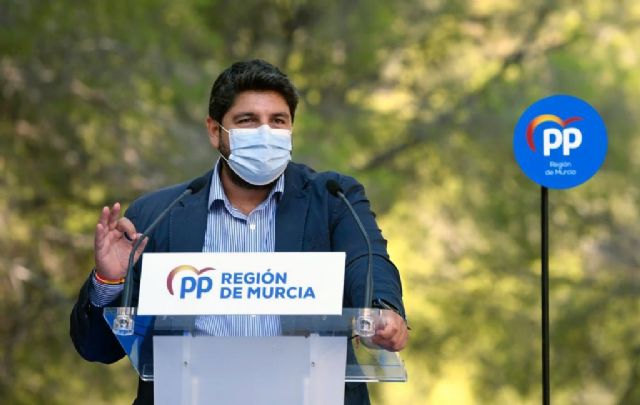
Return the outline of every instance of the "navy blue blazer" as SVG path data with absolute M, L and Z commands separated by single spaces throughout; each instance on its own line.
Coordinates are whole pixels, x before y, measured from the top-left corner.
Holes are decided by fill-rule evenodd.
M 317 173 L 307 166 L 290 162 L 286 170 L 284 192 L 279 202 L 276 213 L 275 250 L 281 252 L 317 251 L 346 251 L 343 307 L 363 307 L 367 264 L 367 248 L 355 222 L 344 203 L 327 192 L 325 184 L 330 179 L 337 181 L 358 214 L 369 236 L 373 250 L 373 262 L 374 298 L 380 298 L 395 306 L 404 317 L 404 311 L 399 273 L 389 258 L 386 248 L 386 243 L 377 224 L 362 185 L 352 178 L 333 172 Z M 208 178 L 208 185 L 195 194 L 185 197 L 157 227 L 150 237 L 144 252 L 201 252 L 206 231 L 209 193 L 212 172 L 205 174 Z M 85 360 L 112 363 L 123 357 L 124 353 L 102 316 L 102 309 L 91 305 L 88 293 L 90 282 L 89 278 L 83 286 L 71 314 L 70 332 L 72 340 L 77 350 Z M 168 205 L 184 191 L 190 182 L 187 182 L 147 194 L 133 202 L 125 214 L 134 224 L 139 232 L 147 228 Z M 153 392 L 151 383 L 140 383 L 137 403 L 148 403 L 144 400 Z M 366 389 L 364 384 L 347 384 L 347 391 L 357 388 L 359 398 Z M 134 302 L 137 302 L 139 264 L 136 268 Z M 361 399 L 344 403 L 365 403 L 369 400 Z M 118 306 L 119 297 L 112 305 Z

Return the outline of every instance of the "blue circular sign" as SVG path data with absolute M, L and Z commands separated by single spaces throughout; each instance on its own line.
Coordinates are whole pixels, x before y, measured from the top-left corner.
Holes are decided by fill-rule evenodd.
M 565 189 L 577 186 L 589 180 L 599 169 L 605 160 L 608 144 L 605 124 L 596 110 L 586 102 L 576 97 L 565 95 L 554 95 L 537 101 L 525 110 L 515 127 L 513 144 L 515 159 L 525 174 L 532 180 L 542 186 L 554 189 Z

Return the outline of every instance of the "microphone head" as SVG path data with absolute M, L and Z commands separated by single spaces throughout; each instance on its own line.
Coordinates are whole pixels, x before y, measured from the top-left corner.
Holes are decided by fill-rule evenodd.
M 331 179 L 326 182 L 326 187 L 330 194 L 336 197 L 338 197 L 338 193 L 343 193 L 343 191 L 341 187 L 338 182 L 332 179 Z
M 202 176 L 195 179 L 187 186 L 187 190 L 190 190 L 192 195 L 200 191 L 208 182 L 208 176 Z

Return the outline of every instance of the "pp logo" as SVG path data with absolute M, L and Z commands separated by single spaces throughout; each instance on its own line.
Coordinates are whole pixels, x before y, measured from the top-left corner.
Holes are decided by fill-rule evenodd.
M 204 293 L 209 292 L 213 286 L 213 279 L 207 275 L 203 276 L 203 273 L 215 270 L 214 268 L 208 267 L 199 270 L 190 265 L 181 265 L 171 270 L 171 271 L 167 277 L 167 289 L 170 294 L 174 296 L 173 284 L 174 280 L 178 274 L 184 272 L 192 273 L 195 275 L 183 274 L 181 278 L 179 294 L 180 299 L 184 299 L 189 294 L 196 293 L 196 299 L 200 299 Z
M 574 187 L 588 180 L 598 171 L 605 159 L 607 148 L 606 126 L 596 110 L 583 100 L 567 95 L 557 95 L 542 99 L 533 104 L 522 114 L 514 131 L 514 152 L 516 160 L 525 174 L 536 183 L 549 188 L 562 189 Z
M 581 119 L 580 117 L 573 117 L 563 120 L 556 116 L 551 114 L 543 114 L 533 119 L 527 127 L 527 142 L 532 151 L 536 152 L 533 135 L 537 126 L 546 122 L 554 122 L 561 126 L 562 130 L 555 128 L 545 128 L 543 131 L 543 150 L 544 156 L 550 156 L 552 149 L 559 149 L 562 145 L 562 152 L 564 156 L 569 156 L 572 149 L 577 149 L 582 143 L 582 133 L 578 128 L 572 127 L 566 127 L 570 124 Z

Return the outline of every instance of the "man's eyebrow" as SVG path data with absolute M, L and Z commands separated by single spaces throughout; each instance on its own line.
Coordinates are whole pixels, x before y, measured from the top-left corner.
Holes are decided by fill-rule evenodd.
M 258 115 L 253 112 L 250 111 L 246 112 L 239 112 L 234 114 L 233 117 L 234 118 L 240 117 L 243 116 L 253 116 Z
M 242 118 L 247 118 L 256 117 L 260 115 L 256 113 L 251 111 L 247 111 L 245 112 L 238 112 L 234 114 L 233 113 L 232 119 L 235 120 Z M 283 111 L 281 112 L 277 112 L 270 114 L 271 117 L 284 118 L 290 118 L 291 117 L 289 112 Z

